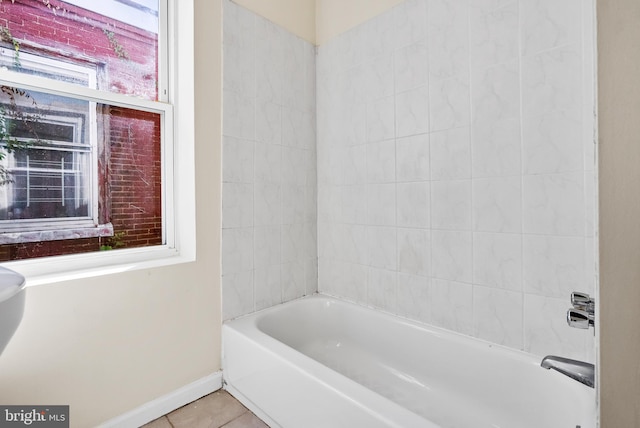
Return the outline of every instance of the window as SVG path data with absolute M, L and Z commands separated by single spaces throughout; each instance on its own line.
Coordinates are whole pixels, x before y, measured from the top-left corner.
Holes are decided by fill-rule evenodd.
M 0 164 L 9 177 L 0 187 L 0 232 L 11 232 L 47 230 L 84 227 L 88 235 L 90 227 L 95 229 L 94 235 L 99 236 L 102 229 L 98 228 L 97 208 L 95 202 L 98 187 L 96 158 L 95 154 L 97 145 L 95 103 L 68 99 L 63 97 L 30 91 L 5 94 L 5 102 L 0 105 L 0 110 L 3 120 L 0 124 L 1 135 L 23 148 L 15 151 L 8 151 Z M 21 53 L 18 67 L 13 53 L 0 48 L 0 64 L 23 73 L 42 76 L 89 87 L 96 87 L 96 68 L 82 67 L 26 53 Z M 18 238 L 23 244 L 27 240 L 24 235 L 11 238 L 0 236 L 0 243 L 10 243 Z M 42 241 L 43 236 L 31 233 L 31 239 L 36 242 Z M 0 146 L 7 151 L 7 141 L 0 141 Z
M 3 214 L 0 223 L 5 228 L 25 228 L 19 223 L 10 220 L 25 220 L 45 222 L 51 219 L 84 219 L 91 220 L 91 193 L 87 184 L 91 182 L 91 162 L 92 146 L 83 141 L 81 133 L 84 121 L 82 117 L 71 118 L 46 116 L 42 118 L 31 131 L 20 121 L 8 121 L 13 137 L 21 144 L 27 144 L 37 137 L 45 139 L 46 143 L 38 144 L 10 153 L 6 159 L 6 169 L 13 180 L 6 184 L 5 198 L 0 203 L 0 209 Z M 31 228 L 44 227 L 35 222 Z
M 83 0 L 0 2 L 0 173 L 0 248 L 0 261 L 19 260 L 50 256 L 68 256 L 105 250 L 128 250 L 143 260 L 150 251 L 175 254 L 179 243 L 179 230 L 185 230 L 185 237 L 192 237 L 193 226 L 184 227 L 175 222 L 178 211 L 192 212 L 192 192 L 181 196 L 186 205 L 179 205 L 174 178 L 177 170 L 184 169 L 193 151 L 193 121 L 174 122 L 173 104 L 179 99 L 178 88 L 185 83 L 190 90 L 191 76 L 182 83 L 177 75 L 183 70 L 192 70 L 192 50 L 179 54 L 177 32 L 192 32 L 193 1 L 180 2 L 180 15 L 173 0 L 107 0 L 100 2 Z M 181 184 L 193 183 L 191 170 Z M 181 43 L 192 44 L 192 36 L 184 36 Z M 174 156 L 179 147 L 182 157 L 177 163 Z M 180 118 L 192 108 L 186 103 Z M 192 90 L 184 94 L 186 101 L 193 97 Z M 183 55 L 191 64 L 177 61 Z

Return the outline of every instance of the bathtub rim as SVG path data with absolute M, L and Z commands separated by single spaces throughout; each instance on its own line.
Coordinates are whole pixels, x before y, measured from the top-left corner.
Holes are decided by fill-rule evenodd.
M 368 310 L 377 316 L 420 330 L 425 330 L 434 335 L 450 337 L 457 341 L 470 342 L 477 346 L 505 353 L 514 357 L 522 362 L 531 362 L 538 367 L 545 356 L 535 354 L 456 331 L 388 312 L 376 307 L 322 292 L 316 292 L 301 297 L 234 318 L 224 321 L 222 326 L 234 322 L 234 326 L 239 325 L 246 329 L 251 325 L 263 335 L 278 343 L 282 344 L 288 348 L 295 349 L 264 332 L 258 327 L 256 318 L 268 312 L 285 310 L 287 306 L 310 300 L 327 300 L 335 304 L 344 305 L 352 305 L 361 310 Z M 594 364 L 594 361 L 586 361 Z

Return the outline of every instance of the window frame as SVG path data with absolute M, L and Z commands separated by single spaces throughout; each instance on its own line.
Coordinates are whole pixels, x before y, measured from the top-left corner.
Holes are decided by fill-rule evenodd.
M 163 245 L 39 258 L 6 262 L 2 264 L 21 273 L 27 278 L 27 285 L 40 285 L 81 278 L 195 261 L 195 182 L 194 167 L 195 163 L 194 96 L 194 0 L 160 0 L 159 43 L 159 79 L 158 101 L 152 101 L 31 75 L 27 75 L 0 68 L 0 83 L 26 89 L 159 114 L 161 118 L 162 187 Z

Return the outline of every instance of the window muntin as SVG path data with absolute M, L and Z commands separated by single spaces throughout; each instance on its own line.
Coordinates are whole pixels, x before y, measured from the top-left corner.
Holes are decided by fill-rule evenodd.
M 0 202 L 0 231 L 3 227 L 16 228 L 26 228 L 22 221 L 12 224 L 11 220 L 45 221 L 66 218 L 76 220 L 84 218 L 92 222 L 91 191 L 90 187 L 92 170 L 91 160 L 92 146 L 82 142 L 83 117 L 57 118 L 43 117 L 30 129 L 24 122 L 13 120 L 9 121 L 12 136 L 21 144 L 31 144 L 28 148 L 16 150 L 5 157 L 5 167 L 11 175 L 12 182 L 6 184 L 6 189 L 0 189 L 0 193 L 5 196 Z M 32 227 L 39 226 L 33 223 Z

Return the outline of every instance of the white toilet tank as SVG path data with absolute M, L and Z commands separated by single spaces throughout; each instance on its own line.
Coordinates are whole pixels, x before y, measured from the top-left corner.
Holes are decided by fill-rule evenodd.
M 16 272 L 0 266 L 0 354 L 3 352 L 21 321 L 24 309 L 25 299 L 25 277 Z

